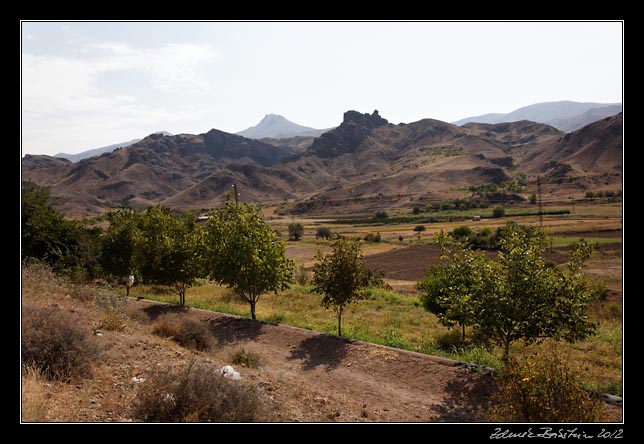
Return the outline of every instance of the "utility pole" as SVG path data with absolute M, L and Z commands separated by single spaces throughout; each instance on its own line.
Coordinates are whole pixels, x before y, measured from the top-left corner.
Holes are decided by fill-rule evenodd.
M 541 177 L 537 176 L 537 189 L 538 197 L 539 219 L 540 229 L 543 225 L 543 215 L 542 206 L 541 185 L 540 178 Z
M 235 203 L 238 204 L 238 196 L 237 187 L 235 183 L 231 185 L 233 186 L 234 191 Z

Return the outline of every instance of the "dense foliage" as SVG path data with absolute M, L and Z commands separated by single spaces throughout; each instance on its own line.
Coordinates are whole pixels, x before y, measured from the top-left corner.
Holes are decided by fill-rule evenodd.
M 463 327 L 470 325 L 483 335 L 495 341 L 504 351 L 504 357 L 508 358 L 510 345 L 520 339 L 530 343 L 546 338 L 563 339 L 572 342 L 582 339 L 593 333 L 596 326 L 588 320 L 586 312 L 592 294 L 580 270 L 593 251 L 586 242 L 579 243 L 571 255 L 565 272 L 553 267 L 543 256 L 547 238 L 542 229 L 529 230 L 510 223 L 500 233 L 498 259 L 493 260 L 463 244 L 455 244 L 451 237 L 442 232 L 438 233 L 437 240 L 443 252 L 443 262 L 429 270 L 424 280 L 418 284 L 418 289 L 423 292 L 422 301 L 425 308 L 436 314 L 444 325 L 451 326 L 457 323 Z
M 204 237 L 206 250 L 205 265 L 208 275 L 217 282 L 229 286 L 250 305 L 251 318 L 256 319 L 256 305 L 261 295 L 267 292 L 275 292 L 286 289 L 293 280 L 294 263 L 285 257 L 285 244 L 260 215 L 256 207 L 249 204 L 239 204 L 228 202 L 224 209 L 213 211 L 207 223 Z

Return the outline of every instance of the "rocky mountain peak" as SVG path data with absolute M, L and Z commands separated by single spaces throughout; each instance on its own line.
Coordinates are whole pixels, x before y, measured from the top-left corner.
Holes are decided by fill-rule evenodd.
M 354 124 L 365 127 L 371 129 L 381 126 L 385 125 L 389 122 L 378 114 L 378 110 L 374 110 L 372 114 L 364 113 L 360 113 L 356 111 L 351 110 L 344 113 L 343 122 L 345 124 Z

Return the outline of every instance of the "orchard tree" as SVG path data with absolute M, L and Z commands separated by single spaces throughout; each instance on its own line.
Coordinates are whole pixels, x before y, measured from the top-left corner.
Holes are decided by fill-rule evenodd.
M 333 243 L 331 253 L 324 255 L 319 251 L 316 257 L 318 261 L 313 268 L 314 275 L 312 282 L 314 292 L 324 295 L 322 304 L 326 309 L 333 307 L 336 311 L 338 323 L 338 336 L 342 336 L 341 322 L 343 310 L 345 306 L 361 297 L 363 288 L 369 284 L 369 274 L 363 262 L 359 242 L 338 237 Z
M 105 272 L 114 277 L 120 277 L 138 274 L 135 263 L 135 250 L 138 240 L 141 235 L 141 224 L 142 220 L 141 215 L 130 209 L 120 209 L 122 210 L 112 211 L 106 214 L 109 226 L 101 238 L 101 266 Z
M 508 224 L 499 241 L 500 249 L 497 262 L 488 261 L 486 268 L 487 284 L 477 308 L 477 323 L 479 328 L 504 349 L 504 359 L 508 358 L 510 345 L 521 338 L 529 344 L 545 338 L 563 339 L 569 342 L 574 342 L 593 334 L 596 327 L 587 317 L 587 308 L 591 298 L 591 292 L 581 269 L 592 254 L 592 248 L 583 240 L 576 245 L 566 266 L 565 272 L 551 266 L 543 256 L 548 240 L 544 230 L 535 229 L 530 233 L 515 224 Z
M 288 225 L 289 239 L 289 240 L 298 241 L 302 238 L 304 230 L 304 226 L 300 223 L 297 223 L 293 222 Z
M 135 262 L 145 282 L 173 286 L 179 297 L 180 304 L 185 306 L 185 294 L 187 289 L 192 286 L 197 278 L 204 275 L 202 265 L 203 246 L 202 241 L 202 229 L 196 222 L 195 214 L 189 212 L 179 215 L 173 214 L 168 207 L 153 206 L 148 208 L 142 219 L 141 228 L 141 235 L 138 239 L 135 251 Z
M 591 247 L 583 240 L 576 246 L 564 272 L 550 265 L 543 255 L 548 241 L 543 230 L 537 228 L 531 231 L 510 222 L 501 232 L 499 242 L 500 248 L 496 262 L 480 254 L 475 254 L 467 247 L 450 243 L 448 238 L 439 239 L 446 261 L 430 271 L 418 288 L 426 292 L 423 296 L 425 308 L 438 315 L 442 322 L 468 322 L 503 349 L 504 359 L 508 358 L 511 344 L 518 340 L 523 340 L 528 344 L 547 338 L 572 342 L 582 339 L 594 333 L 595 325 L 588 320 L 586 310 L 592 296 L 581 269 L 592 253 Z
M 269 227 L 254 205 L 235 203 L 228 201 L 225 208 L 211 212 L 209 219 L 206 223 L 205 238 L 206 252 L 205 263 L 206 269 L 212 279 L 231 288 L 244 300 L 250 304 L 251 319 L 256 319 L 256 305 L 261 295 L 270 291 L 277 292 L 288 288 L 293 281 L 294 262 L 285 257 L 285 244 L 276 232 Z
M 418 284 L 417 288 L 422 292 L 421 301 L 425 309 L 433 313 L 438 317 L 441 324 L 450 328 L 457 324 L 461 326 L 463 341 L 465 337 L 465 327 L 474 324 L 476 320 L 476 307 L 486 289 L 485 284 L 486 256 L 479 251 L 474 251 L 468 244 L 461 244 L 457 247 L 452 247 L 453 238 L 441 231 L 435 235 L 442 252 L 441 259 L 444 263 L 432 267 L 427 273 L 423 281 Z

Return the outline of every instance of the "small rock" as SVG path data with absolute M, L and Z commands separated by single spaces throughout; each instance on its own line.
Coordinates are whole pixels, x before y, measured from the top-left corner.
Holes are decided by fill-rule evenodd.
M 132 381 L 136 383 L 141 383 L 145 381 L 145 378 L 141 377 L 139 377 L 135 376 L 131 378 Z
M 239 372 L 235 371 L 233 367 L 229 365 L 228 365 L 221 367 L 220 371 L 223 376 L 228 379 L 235 380 L 240 380 L 241 376 Z

